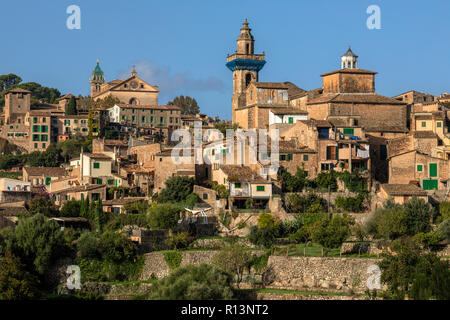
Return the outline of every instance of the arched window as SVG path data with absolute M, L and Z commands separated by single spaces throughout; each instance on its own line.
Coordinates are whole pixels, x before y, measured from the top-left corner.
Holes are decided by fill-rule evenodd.
M 136 98 L 132 98 L 129 100 L 129 104 L 134 105 L 138 105 L 139 103 L 139 102 Z
M 246 44 L 246 54 L 250 54 L 250 45 L 248 44 Z

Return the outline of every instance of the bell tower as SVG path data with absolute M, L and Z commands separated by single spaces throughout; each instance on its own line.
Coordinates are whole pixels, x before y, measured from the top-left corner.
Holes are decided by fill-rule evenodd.
M 102 70 L 99 65 L 99 61 L 97 58 L 97 63 L 95 68 L 92 73 L 90 80 L 91 88 L 91 97 L 93 97 L 97 95 L 101 92 L 101 86 L 105 83 L 104 74 Z
M 265 64 L 265 56 L 264 52 L 261 54 L 254 54 L 254 39 L 248 24 L 247 19 L 246 18 L 237 41 L 237 51 L 232 55 L 227 55 L 227 62 L 226 66 L 233 72 L 233 86 L 232 109 L 232 122 L 236 124 L 236 109 L 237 109 L 246 105 L 246 95 L 245 91 L 250 83 L 258 81 L 258 74 Z
M 358 56 L 353 53 L 350 46 L 346 53 L 342 56 L 341 57 L 341 69 L 357 69 L 358 67 Z

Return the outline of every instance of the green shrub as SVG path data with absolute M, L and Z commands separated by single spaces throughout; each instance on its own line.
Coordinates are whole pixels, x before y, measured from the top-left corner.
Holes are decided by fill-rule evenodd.
M 98 238 L 96 233 L 94 232 L 84 231 L 80 237 L 77 242 L 77 249 L 80 254 L 81 257 L 86 258 L 98 258 L 99 256 L 100 242 Z
M 195 182 L 194 179 L 186 176 L 174 176 L 167 179 L 165 183 L 166 187 L 159 193 L 158 200 L 160 202 L 184 202 L 187 198 L 193 191 L 193 187 Z
M 287 206 L 289 211 L 293 213 L 308 212 L 313 213 L 317 213 L 326 211 L 327 203 L 325 200 L 314 193 L 310 193 L 306 196 L 298 194 L 290 194 L 287 199 Z
M 445 220 L 450 219 L 450 201 L 445 201 L 447 202 L 441 202 L 439 206 L 439 211 L 440 215 L 438 217 L 436 222 L 439 223 L 443 222 Z
M 179 215 L 180 211 L 178 207 L 170 203 L 162 203 L 150 208 L 149 213 L 149 224 L 152 229 L 160 230 L 165 229 L 173 229 L 177 224 L 179 219 Z
M 103 260 L 115 262 L 132 261 L 136 259 L 137 255 L 137 247 L 132 241 L 121 234 L 111 231 L 106 231 L 101 235 L 100 240 L 100 250 L 101 256 Z
M 174 233 L 168 236 L 166 240 L 167 246 L 171 249 L 180 249 L 187 248 L 189 245 L 195 239 L 191 236 L 190 236 L 188 232 L 180 232 L 178 233 Z
M 216 267 L 204 264 L 199 265 L 189 265 L 175 270 L 171 274 L 152 285 L 148 298 L 155 300 L 220 300 L 224 299 L 228 300 L 233 298 L 232 276 Z
M 361 193 L 357 195 L 359 196 L 353 197 L 345 197 L 337 196 L 335 200 L 335 204 L 336 208 L 343 209 L 344 211 L 351 212 L 360 212 L 364 210 L 364 202 L 366 197 L 366 193 Z
M 447 219 L 440 223 L 438 227 L 438 231 L 441 237 L 448 242 L 450 242 L 450 219 Z
M 167 251 L 163 253 L 165 262 L 166 262 L 170 269 L 173 270 L 179 267 L 181 263 L 182 259 L 182 253 L 178 251 L 174 250 L 176 251 Z
M 332 218 L 326 218 L 322 220 L 316 225 L 312 231 L 312 240 L 317 243 L 328 249 L 332 248 L 336 248 L 340 247 L 350 234 L 350 227 L 353 223 L 352 219 L 344 214 L 343 216 L 337 215 L 332 216 Z
M 315 182 L 317 186 L 321 189 L 328 189 L 333 192 L 337 190 L 337 174 L 338 173 L 333 170 L 329 170 L 331 171 L 323 171 L 319 173 L 315 179 Z
M 191 193 L 191 194 L 187 196 L 186 201 L 186 205 L 189 207 L 193 207 L 198 203 L 201 201 L 197 194 L 193 193 Z
M 12 255 L 10 251 L 7 251 L 5 257 L 0 257 L 0 300 L 16 300 L 35 299 L 38 295 L 38 291 L 37 287 L 38 283 L 38 279 L 28 272 L 25 267 L 21 262 L 19 258 Z

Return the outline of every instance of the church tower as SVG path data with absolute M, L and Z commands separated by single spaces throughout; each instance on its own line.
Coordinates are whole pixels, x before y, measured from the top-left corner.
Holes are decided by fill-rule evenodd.
M 341 69 L 357 69 L 358 67 L 358 56 L 353 53 L 350 46 L 347 52 L 342 56 L 341 57 Z
M 101 92 L 101 86 L 105 83 L 104 74 L 99 65 L 99 61 L 97 58 L 97 63 L 95 68 L 92 73 L 92 75 L 90 79 L 91 89 L 91 97 L 93 97 L 97 95 Z
M 246 18 L 237 41 L 237 51 L 232 55 L 227 55 L 227 62 L 226 66 L 233 72 L 233 86 L 232 109 L 232 119 L 233 123 L 236 123 L 236 117 L 235 110 L 246 105 L 246 89 L 251 82 L 258 82 L 258 74 L 265 64 L 265 56 L 264 52 L 261 54 L 254 54 L 254 39 L 248 24 L 247 19 Z

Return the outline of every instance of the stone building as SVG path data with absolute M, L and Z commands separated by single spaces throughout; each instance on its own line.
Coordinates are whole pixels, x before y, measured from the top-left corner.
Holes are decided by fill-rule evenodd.
M 23 167 L 23 176 L 22 180 L 26 182 L 30 182 L 32 186 L 44 186 L 49 187 L 53 180 L 57 180 L 68 175 L 64 168 L 56 167 Z
M 90 79 L 91 89 L 91 97 L 94 99 L 103 99 L 109 96 L 119 99 L 122 103 L 134 105 L 158 105 L 158 98 L 159 90 L 157 86 L 153 86 L 147 83 L 138 77 L 135 70 L 131 71 L 131 76 L 125 80 L 121 80 L 117 79 L 109 82 L 106 82 L 102 69 L 100 67 L 98 60 L 96 66 L 93 71 Z
M 438 144 L 438 137 L 433 132 L 425 131 L 422 132 L 415 132 L 409 135 L 390 140 L 388 146 L 389 176 L 389 184 L 414 184 L 419 185 L 423 190 L 443 189 L 447 189 L 448 179 L 450 178 L 448 160 L 431 155 Z
M 138 129 L 153 129 L 152 131 L 159 129 L 164 129 L 175 130 L 181 127 L 181 110 L 179 107 L 171 105 L 164 106 L 152 105 L 140 105 L 118 104 L 108 110 L 109 118 L 109 122 L 119 124 L 123 127 L 130 127 Z
M 231 55 L 227 55 L 227 62 L 226 66 L 233 72 L 233 86 L 232 109 L 232 119 L 233 123 L 237 123 L 236 113 L 236 109 L 243 107 L 247 105 L 246 98 L 246 90 L 251 82 L 258 82 L 258 77 L 259 71 L 265 66 L 264 53 L 255 55 L 254 46 L 254 38 L 248 25 L 247 19 L 246 18 L 237 41 L 237 49 L 235 53 Z

